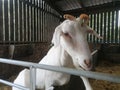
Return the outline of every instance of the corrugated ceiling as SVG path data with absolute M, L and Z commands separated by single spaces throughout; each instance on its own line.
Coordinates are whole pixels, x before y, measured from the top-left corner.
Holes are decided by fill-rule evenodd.
M 46 2 L 50 4 L 53 8 L 62 13 L 74 13 L 78 11 L 86 11 L 86 13 L 89 9 L 92 10 L 92 9 L 95 10 L 93 9 L 97 10 L 102 9 L 106 9 L 106 7 L 109 8 L 119 7 L 120 9 L 120 0 L 45 0 Z M 96 8 L 98 9 L 95 9 Z

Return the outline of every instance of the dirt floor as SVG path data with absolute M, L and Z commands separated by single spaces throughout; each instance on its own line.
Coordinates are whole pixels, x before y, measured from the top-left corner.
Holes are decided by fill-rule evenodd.
M 99 72 L 108 73 L 114 75 L 120 76 L 120 63 L 114 63 L 110 61 L 106 60 L 103 61 L 102 59 L 102 63 L 101 61 L 97 67 L 96 66 L 96 71 Z M 120 90 L 120 82 L 119 84 L 117 83 L 107 82 L 109 81 L 95 80 L 91 79 L 91 83 L 93 88 L 93 90 Z
M 120 76 L 120 63 L 114 63 L 107 60 L 102 61 L 104 60 L 102 60 L 96 68 L 97 73 L 98 72 L 109 73 L 111 74 Z M 120 84 L 110 82 L 106 81 L 98 80 L 90 79 L 91 85 L 92 83 L 93 90 L 120 90 Z M 19 58 L 20 60 L 25 59 L 23 60 L 28 60 L 28 59 L 33 62 L 38 62 L 41 58 L 42 57 L 46 54 L 48 49 L 49 49 L 49 47 L 43 52 L 45 53 L 42 52 L 41 47 L 37 46 L 36 45 L 37 49 L 36 48 L 33 54 L 33 55 L 27 57 L 23 57 Z M 0 90 L 11 90 L 9 89 L 1 89 L 2 86 L 0 84 Z M 15 77 L 13 77 L 8 80 L 13 81 L 13 78 Z M 43 48 L 45 48 L 44 46 Z M 36 61 L 33 61 L 34 60 Z

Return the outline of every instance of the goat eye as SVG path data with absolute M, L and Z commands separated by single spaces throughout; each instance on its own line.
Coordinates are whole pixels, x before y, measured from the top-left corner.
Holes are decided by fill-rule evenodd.
M 64 36 L 68 38 L 72 38 L 71 37 L 69 33 L 64 33 Z
M 69 34 L 68 33 L 64 33 L 65 36 L 69 36 Z

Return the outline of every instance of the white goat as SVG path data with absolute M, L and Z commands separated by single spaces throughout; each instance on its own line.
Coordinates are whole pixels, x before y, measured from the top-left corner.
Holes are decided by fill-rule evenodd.
M 66 67 L 75 68 L 83 70 L 91 70 L 92 66 L 92 58 L 86 38 L 85 32 L 83 31 L 88 30 L 91 28 L 86 25 L 82 25 L 82 21 L 80 21 L 84 19 L 77 18 L 77 19 L 74 17 L 69 15 L 67 16 L 68 15 L 64 16 L 64 17 L 69 20 L 66 20 L 58 26 L 56 28 L 53 37 L 52 42 L 54 45 L 48 52 L 46 56 L 39 62 L 39 64 L 54 65 L 52 66 Z M 70 75 L 64 73 L 60 73 L 46 70 L 38 69 L 36 71 L 36 87 L 37 89 L 46 90 L 54 90 L 54 86 L 60 86 L 65 84 L 69 81 L 70 77 Z M 29 82 L 30 78 L 29 73 L 30 72 L 29 69 L 25 69 L 21 71 L 18 76 L 15 80 L 14 83 L 17 84 L 27 87 L 30 87 L 30 83 Z M 82 79 L 85 85 L 86 89 L 87 90 L 92 90 L 92 88 L 90 84 L 89 83 L 88 79 L 85 77 L 81 76 Z M 20 90 L 18 89 L 14 87 L 13 86 L 12 90 Z

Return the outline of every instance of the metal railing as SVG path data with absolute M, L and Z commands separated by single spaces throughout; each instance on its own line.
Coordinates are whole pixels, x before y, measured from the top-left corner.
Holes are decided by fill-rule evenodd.
M 120 44 L 120 20 L 119 22 L 120 16 L 120 9 L 115 9 L 113 10 L 108 10 L 107 12 L 107 10 L 100 12 L 99 11 L 95 13 L 91 13 L 89 14 L 90 18 L 90 24 L 89 22 L 90 27 L 92 27 L 96 32 L 100 34 L 100 36 L 103 36 L 104 38 L 103 40 L 96 38 L 94 38 L 96 37 L 92 35 L 88 35 L 88 40 L 89 42 L 98 43 L 105 43 L 110 44 L 108 43 L 112 44 L 110 43 L 115 44 Z
M 55 10 L 48 5 L 44 0 L 0 0 L 0 35 L 0 44 L 23 44 L 43 42 L 47 42 L 51 40 L 52 37 L 51 37 L 55 28 L 59 23 L 60 18 L 60 14 Z
M 15 84 L 12 83 L 4 80 L 0 79 L 0 83 L 3 83 L 10 86 L 16 87 L 23 90 L 35 90 L 35 85 L 36 79 L 35 75 L 36 77 L 36 68 L 48 70 L 52 71 L 65 73 L 79 76 L 83 76 L 86 77 L 100 80 L 104 80 L 116 83 L 120 83 L 120 76 L 112 75 L 103 73 L 88 71 L 78 70 L 69 68 L 61 67 L 46 65 L 40 64 L 29 62 L 14 60 L 0 58 L 0 63 L 3 63 L 15 65 L 29 67 L 30 69 L 30 87 L 28 88 Z

